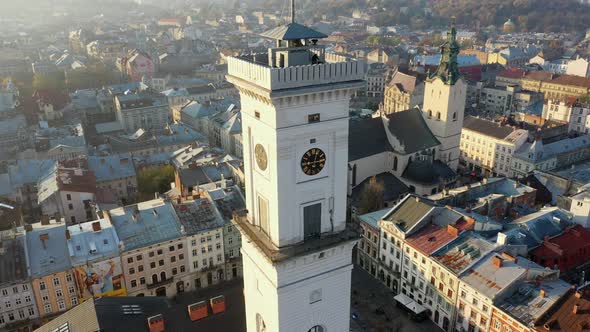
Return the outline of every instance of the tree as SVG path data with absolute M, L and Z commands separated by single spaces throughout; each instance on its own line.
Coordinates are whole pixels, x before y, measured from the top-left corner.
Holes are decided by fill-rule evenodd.
M 61 71 L 59 72 L 43 74 L 34 74 L 32 85 L 34 90 L 48 90 L 60 92 L 64 91 L 65 87 L 65 73 Z
M 360 214 L 372 212 L 383 208 L 384 200 L 383 202 L 384 186 L 380 181 L 379 183 L 374 175 L 373 177 L 369 179 L 369 183 L 365 185 L 361 194 L 358 209 Z
M 108 69 L 105 65 L 101 63 L 90 65 L 86 68 L 82 68 L 69 71 L 67 73 L 66 81 L 68 90 L 73 91 L 83 89 L 100 88 L 106 85 L 117 83 L 118 77 L 113 71 Z
M 170 183 L 174 181 L 175 177 L 174 172 L 175 170 L 173 166 L 169 165 L 163 166 L 152 166 L 141 169 L 138 173 L 138 188 L 140 201 L 153 199 L 155 193 L 163 193 L 170 190 Z

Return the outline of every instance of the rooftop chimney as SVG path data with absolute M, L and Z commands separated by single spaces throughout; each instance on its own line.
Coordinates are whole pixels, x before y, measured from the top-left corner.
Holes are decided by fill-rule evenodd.
M 45 215 L 41 216 L 41 225 L 49 225 L 49 217 L 50 216 Z
M 578 300 L 579 299 L 582 297 L 582 292 L 580 291 L 576 291 L 575 296 Z
M 541 298 L 547 297 L 546 296 L 546 291 L 543 289 L 541 289 L 539 295 Z
M 454 225 L 450 225 L 450 223 L 447 227 L 447 233 L 453 236 L 457 237 L 459 234 L 459 230 Z
M 94 232 L 100 232 L 101 230 L 101 228 L 100 221 L 96 221 L 92 223 L 92 228 Z
M 511 261 L 516 263 L 517 262 L 517 258 L 505 252 L 502 252 L 502 256 L 503 258 Z
M 572 313 L 575 315 L 577 314 L 579 309 L 580 305 L 576 303 L 577 304 L 574 304 Z
M 492 259 L 492 264 L 497 267 L 500 268 L 502 267 L 503 262 L 502 258 L 498 257 L 499 256 L 494 256 Z
M 164 321 L 162 314 L 158 314 L 147 318 L 149 330 L 151 332 L 165 332 L 165 328 Z
M 68 229 L 66 229 L 66 231 L 65 235 L 67 240 L 70 240 L 71 236 L 70 237 L 70 233 Z

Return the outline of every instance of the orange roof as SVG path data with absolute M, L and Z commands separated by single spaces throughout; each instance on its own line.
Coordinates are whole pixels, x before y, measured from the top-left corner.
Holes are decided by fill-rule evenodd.
M 576 86 L 581 87 L 590 88 L 590 79 L 589 79 L 585 77 L 570 75 L 562 75 L 557 77 L 550 81 L 550 83 L 560 84 L 565 85 Z

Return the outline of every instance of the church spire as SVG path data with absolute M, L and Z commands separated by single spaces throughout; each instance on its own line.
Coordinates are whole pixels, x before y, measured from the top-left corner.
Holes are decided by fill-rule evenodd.
M 460 48 L 456 38 L 455 18 L 453 17 L 451 21 L 451 25 L 449 30 L 447 33 L 447 40 L 441 47 L 441 60 L 438 69 L 431 78 L 437 77 L 441 78 L 446 84 L 454 85 L 460 76 L 457 60 Z

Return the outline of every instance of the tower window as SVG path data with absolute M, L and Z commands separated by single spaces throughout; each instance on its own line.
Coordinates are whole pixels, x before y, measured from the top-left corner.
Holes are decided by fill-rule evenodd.
M 310 144 L 315 144 L 316 143 L 316 139 L 314 138 L 312 139 L 310 139 Z
M 441 113 L 439 112 L 437 112 L 437 120 L 440 120 L 441 118 Z
M 428 117 L 431 118 L 432 116 L 432 111 L 430 110 L 428 110 Z
M 458 113 L 454 112 L 452 117 L 453 121 L 456 121 L 457 119 L 457 114 Z

